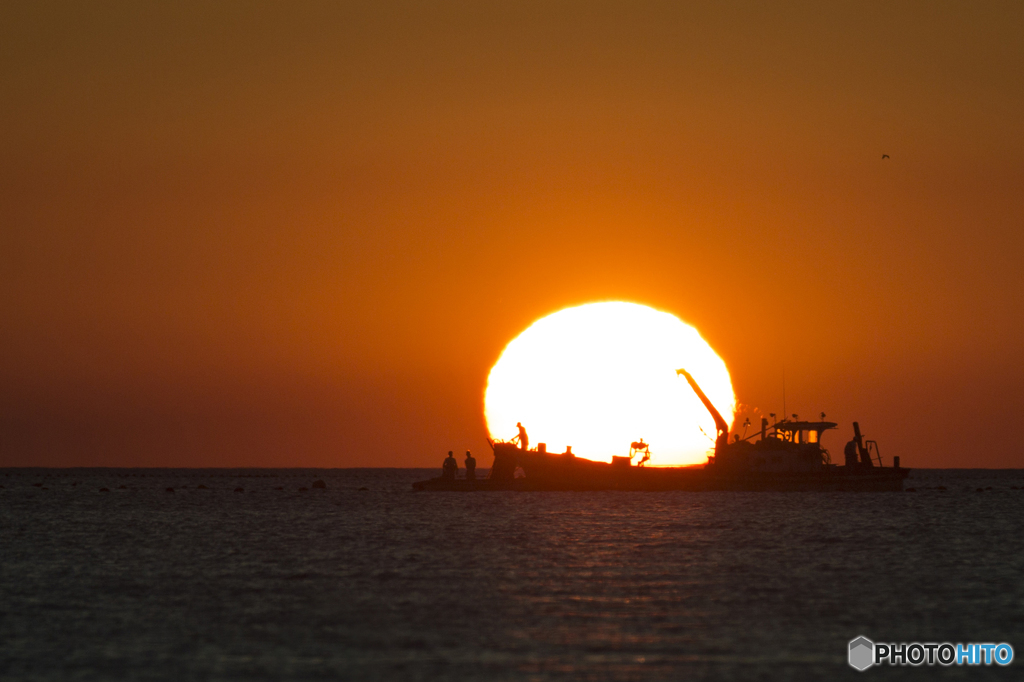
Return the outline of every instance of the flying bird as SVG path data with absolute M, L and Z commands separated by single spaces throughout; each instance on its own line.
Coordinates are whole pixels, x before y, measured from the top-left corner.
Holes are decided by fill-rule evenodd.
M 884 159 L 888 159 L 890 158 L 888 154 L 883 154 L 882 157 L 883 161 Z

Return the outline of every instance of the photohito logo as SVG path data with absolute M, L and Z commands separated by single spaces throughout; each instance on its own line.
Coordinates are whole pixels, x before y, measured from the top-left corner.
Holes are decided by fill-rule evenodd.
M 857 670 L 862 671 L 873 665 L 874 651 L 874 643 L 863 636 L 860 636 L 849 643 L 849 664 Z
M 1014 654 L 1012 646 L 1006 643 L 974 643 L 966 644 L 936 643 L 875 643 L 863 636 L 859 636 L 849 642 L 848 661 L 851 667 L 863 671 L 872 666 L 886 662 L 890 665 L 951 665 L 1008 665 L 1012 662 Z

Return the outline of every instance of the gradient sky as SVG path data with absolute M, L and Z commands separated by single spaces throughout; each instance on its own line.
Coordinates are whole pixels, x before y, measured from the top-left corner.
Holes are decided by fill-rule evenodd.
M 537 318 L 565 307 L 595 300 L 628 300 L 671 312 L 696 327 L 727 362 L 740 403 L 781 414 L 784 367 L 788 410 L 809 417 L 823 410 L 843 428 L 824 442 L 838 456 L 856 418 L 887 459 L 897 454 L 911 467 L 1021 467 L 1024 387 L 1024 4 L 1017 2 L 712 2 L 364 2 L 2 3 L 0 24 L 0 466 L 437 466 L 447 449 L 487 451 L 481 404 L 486 374 L 506 343 Z

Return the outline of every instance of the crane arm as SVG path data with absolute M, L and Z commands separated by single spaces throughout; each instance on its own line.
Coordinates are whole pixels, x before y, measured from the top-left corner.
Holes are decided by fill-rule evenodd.
M 677 369 L 677 375 L 683 375 L 686 379 L 698 397 L 709 411 L 715 422 L 718 433 L 716 441 L 724 435 L 728 438 L 729 427 L 725 420 L 693 378 L 691 374 L 684 369 Z

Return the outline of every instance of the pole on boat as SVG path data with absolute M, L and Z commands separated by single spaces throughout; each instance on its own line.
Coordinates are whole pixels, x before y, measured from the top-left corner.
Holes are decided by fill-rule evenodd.
M 874 466 L 869 453 L 865 447 L 858 422 L 854 421 L 853 424 L 855 436 L 855 441 L 857 445 L 861 463 L 862 465 L 870 467 Z

